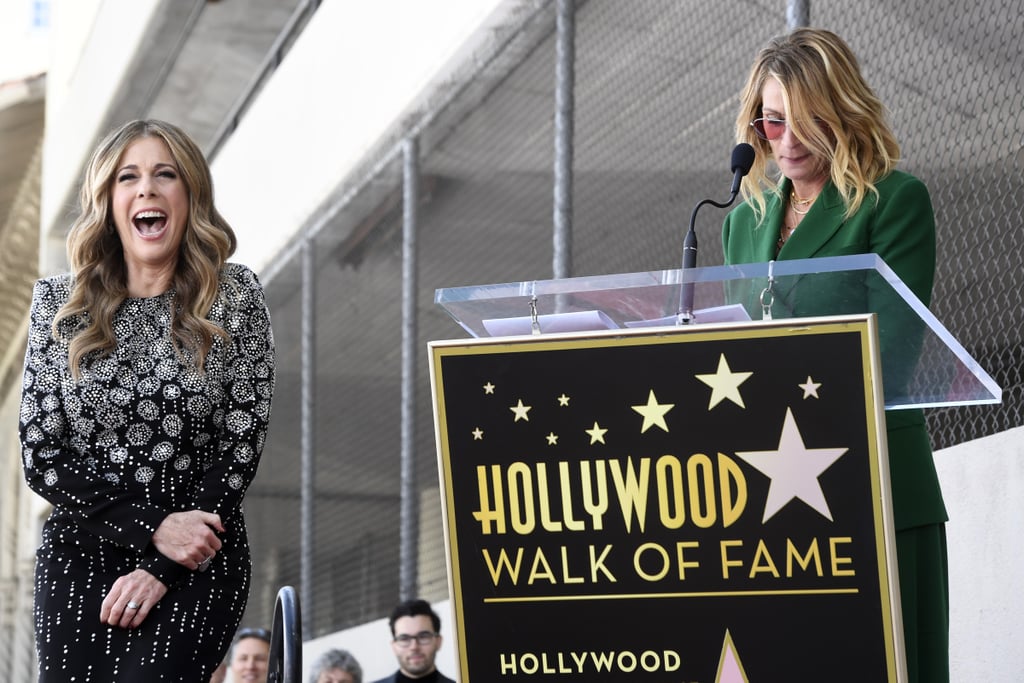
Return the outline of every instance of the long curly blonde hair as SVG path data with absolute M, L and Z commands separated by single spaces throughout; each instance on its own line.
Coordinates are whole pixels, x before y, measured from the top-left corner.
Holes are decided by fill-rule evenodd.
M 127 271 L 122 247 L 111 213 L 111 196 L 119 161 L 127 147 L 140 138 L 155 137 L 166 143 L 187 190 L 189 201 L 188 218 L 172 283 L 174 300 L 171 309 L 172 342 L 179 353 L 189 351 L 197 370 L 201 370 L 216 337 L 228 339 L 226 331 L 206 318 L 218 295 L 221 268 L 237 247 L 236 237 L 231 227 L 215 208 L 210 170 L 201 150 L 180 127 L 158 120 L 134 120 L 109 135 L 98 146 L 88 164 L 80 191 L 81 213 L 72 226 L 67 239 L 67 253 L 72 275 L 72 289 L 68 300 L 55 316 L 52 332 L 59 339 L 62 321 L 68 321 L 75 331 L 69 341 L 69 365 L 75 378 L 80 378 L 82 365 L 92 356 L 100 357 L 110 354 L 116 343 L 113 322 L 115 312 L 128 296 Z
M 740 106 L 735 124 L 736 142 L 748 142 L 757 150 L 754 165 L 742 183 L 743 195 L 753 206 L 756 214 L 763 219 L 765 208 L 764 187 L 776 191 L 780 179 L 769 180 L 767 160 L 772 156 L 770 144 L 756 135 L 749 122 L 762 115 L 762 92 L 767 80 L 774 77 L 781 86 L 790 129 L 803 144 L 828 165 L 831 180 L 844 201 L 847 217 L 856 212 L 868 194 L 877 194 L 874 183 L 894 169 L 900 154 L 899 144 L 886 119 L 884 106 L 862 76 L 857 58 L 844 40 L 829 30 L 813 28 L 798 28 L 785 35 L 774 38 L 759 52 L 740 97 Z

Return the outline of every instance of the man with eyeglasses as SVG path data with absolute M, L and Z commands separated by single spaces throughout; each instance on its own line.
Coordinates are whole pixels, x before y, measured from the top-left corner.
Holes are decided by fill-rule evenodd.
M 440 634 L 440 619 L 426 600 L 415 599 L 400 603 L 392 612 L 389 623 L 392 634 L 392 647 L 399 665 L 399 670 L 391 676 L 381 679 L 374 683 L 401 683 L 407 681 L 416 681 L 420 683 L 455 683 L 451 679 L 440 673 L 435 666 L 435 657 L 442 644 L 442 638 Z

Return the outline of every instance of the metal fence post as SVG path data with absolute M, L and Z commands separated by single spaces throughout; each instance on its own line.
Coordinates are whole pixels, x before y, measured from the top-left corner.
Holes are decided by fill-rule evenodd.
M 419 180 L 419 142 L 417 137 L 409 137 L 403 143 L 403 237 L 402 262 L 401 447 L 400 557 L 400 575 L 399 580 L 400 596 L 403 600 L 415 597 L 417 590 L 418 494 L 416 478 L 415 445 L 416 428 L 415 409 L 417 334 L 417 237 Z
M 786 12 L 787 26 L 788 31 L 800 27 L 810 26 L 810 0 L 787 0 Z
M 302 309 L 301 336 L 301 432 L 300 457 L 301 461 L 300 524 L 300 574 L 302 599 L 311 608 L 313 604 L 313 576 L 315 525 L 315 494 L 314 487 L 315 465 L 315 384 L 316 380 L 315 315 L 315 295 L 316 291 L 314 237 L 304 234 L 302 246 L 302 289 L 301 293 Z M 312 633 L 312 608 L 302 615 L 306 620 L 304 632 Z
M 556 23 L 556 61 L 554 165 L 553 258 L 553 278 L 569 278 L 572 273 L 573 154 L 574 134 L 575 0 L 558 0 Z

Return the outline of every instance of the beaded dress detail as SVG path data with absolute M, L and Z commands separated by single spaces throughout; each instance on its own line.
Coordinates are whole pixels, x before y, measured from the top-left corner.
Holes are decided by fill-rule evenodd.
M 35 589 L 36 640 L 41 682 L 206 681 L 228 648 L 247 602 L 251 565 L 241 505 L 243 496 L 255 475 L 267 432 L 274 386 L 274 343 L 263 291 L 254 273 L 243 265 L 227 264 L 222 271 L 219 295 L 207 317 L 227 330 L 230 340 L 216 338 L 200 373 L 192 366 L 190 353 L 176 350 L 169 336 L 174 293 L 124 300 L 114 317 L 116 348 L 106 357 L 89 357 L 77 382 L 68 368 L 68 343 L 77 321 L 63 320 L 56 340 L 50 329 L 56 313 L 69 297 L 71 282 L 69 274 L 38 280 L 33 294 L 20 415 L 23 467 L 28 485 L 53 505 L 37 554 Z M 227 530 L 208 571 L 193 571 L 160 554 L 151 542 L 153 532 L 169 513 L 197 509 L 219 514 Z M 140 627 L 131 630 L 105 625 L 99 619 L 101 602 L 115 579 L 138 568 L 146 569 L 169 587 Z

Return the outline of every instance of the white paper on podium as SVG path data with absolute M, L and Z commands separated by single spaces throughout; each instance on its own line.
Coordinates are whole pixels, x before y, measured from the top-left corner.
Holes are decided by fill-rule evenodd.
M 742 304 L 732 304 L 696 310 L 693 314 L 693 323 L 740 322 L 750 321 L 751 319 L 745 308 Z M 623 324 L 628 328 L 670 326 L 677 325 L 678 315 L 672 315 L 661 318 L 635 321 L 627 321 Z
M 541 333 L 553 333 L 611 329 L 618 329 L 616 323 L 604 313 L 598 310 L 590 310 L 565 313 L 547 314 L 538 316 L 538 321 Z M 527 316 L 509 318 L 485 319 L 481 322 L 490 336 L 516 336 L 532 334 L 532 316 Z

